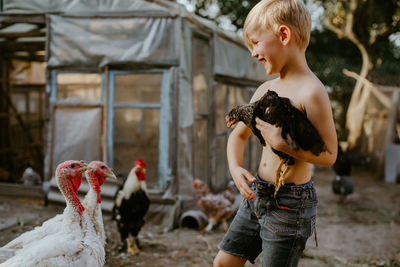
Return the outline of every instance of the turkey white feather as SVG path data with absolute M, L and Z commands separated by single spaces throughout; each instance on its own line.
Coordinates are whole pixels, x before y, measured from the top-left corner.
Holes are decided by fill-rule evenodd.
M 14 256 L 0 265 L 2 267 L 27 266 L 25 267 L 36 266 L 103 266 L 105 261 L 105 252 L 101 240 L 96 234 L 92 223 L 77 195 L 77 191 L 80 185 L 82 178 L 82 173 L 88 169 L 87 164 L 82 161 L 67 161 L 58 165 L 56 172 L 56 178 L 58 187 L 65 198 L 67 204 L 62 216 L 61 229 L 52 234 L 48 234 L 41 239 L 24 245 L 22 249 L 17 250 Z

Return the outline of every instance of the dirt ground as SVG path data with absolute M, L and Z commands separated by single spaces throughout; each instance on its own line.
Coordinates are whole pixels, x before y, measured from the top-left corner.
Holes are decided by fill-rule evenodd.
M 360 169 L 356 169 L 354 176 L 356 183 L 356 193 L 352 202 L 344 204 L 338 202 L 338 197 L 331 193 L 331 183 L 334 178 L 333 172 L 328 168 L 317 168 L 314 180 L 317 190 L 319 201 L 317 224 L 319 247 L 315 246 L 314 237 L 310 238 L 299 265 L 300 267 L 326 266 L 400 266 L 400 184 L 388 184 L 377 180 L 367 171 Z M 216 246 L 224 234 L 223 230 L 217 229 L 210 233 L 204 233 L 189 229 L 178 229 L 165 233 L 148 223 L 142 230 L 140 236 L 142 252 L 136 256 L 121 254 L 116 250 L 120 244 L 116 226 L 109 215 L 104 215 L 104 221 L 108 239 L 106 249 L 106 266 L 112 267 L 127 266 L 212 266 L 213 259 L 217 252 Z M 62 211 L 62 207 L 53 205 L 45 207 L 40 203 L 19 199 L 0 198 L 0 242 L 0 246 L 6 243 L 23 232 L 31 229 L 45 220 Z M 254 266 L 261 266 L 261 256 L 254 265 L 247 263 L 245 267 Z

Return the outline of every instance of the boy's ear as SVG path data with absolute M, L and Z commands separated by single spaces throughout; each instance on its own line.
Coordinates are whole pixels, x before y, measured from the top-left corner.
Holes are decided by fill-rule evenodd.
M 284 46 L 288 45 L 290 42 L 292 37 L 292 33 L 291 28 L 286 25 L 281 25 L 278 30 L 278 36 L 281 42 Z

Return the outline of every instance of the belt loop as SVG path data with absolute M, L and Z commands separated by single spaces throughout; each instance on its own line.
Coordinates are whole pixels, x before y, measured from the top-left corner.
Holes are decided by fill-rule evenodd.
M 312 198 L 312 193 L 309 186 L 307 186 L 307 194 L 308 192 L 307 196 L 308 194 L 307 198 Z
M 313 187 L 310 187 L 311 195 L 312 200 L 314 200 L 316 198 L 315 193 L 315 189 L 314 191 Z

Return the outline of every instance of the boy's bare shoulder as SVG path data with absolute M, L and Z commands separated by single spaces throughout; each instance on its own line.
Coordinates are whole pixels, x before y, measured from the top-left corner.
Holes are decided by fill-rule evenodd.
M 300 102 L 307 102 L 312 101 L 321 100 L 321 98 L 327 98 L 328 96 L 327 90 L 320 80 L 315 76 L 311 76 L 304 78 L 304 80 L 300 83 L 301 85 L 300 89 L 301 87 L 300 93 L 301 91 L 301 98 L 303 101 Z
M 273 88 L 273 84 L 277 78 L 275 79 L 269 80 L 260 85 L 256 90 L 251 99 L 250 102 L 254 102 L 260 99 L 268 90 Z
M 302 110 L 304 110 L 311 121 L 325 119 L 330 116 L 331 110 L 331 105 L 328 93 L 325 87 L 319 79 L 315 76 L 313 77 L 308 77 L 304 80 L 303 80 L 300 88 L 299 99 L 300 105 Z

